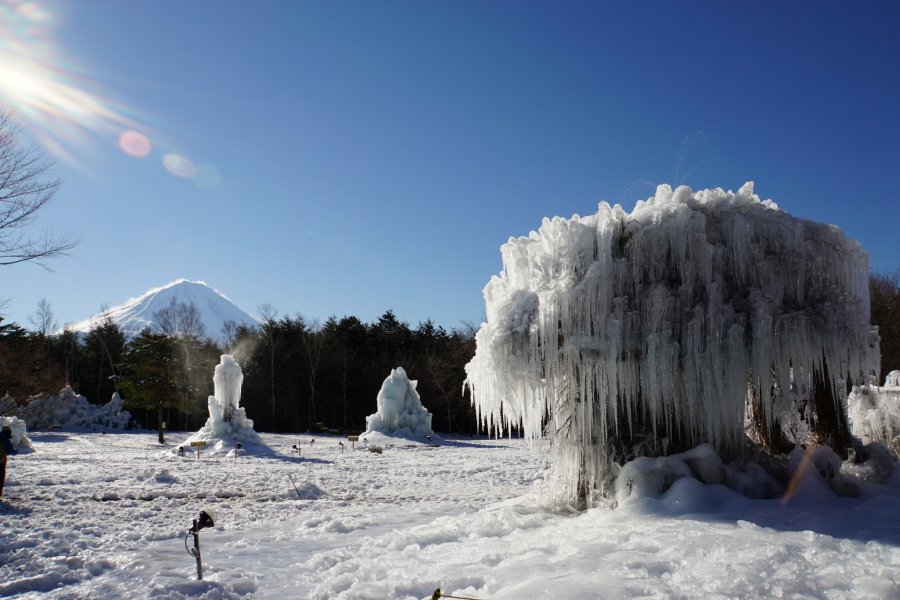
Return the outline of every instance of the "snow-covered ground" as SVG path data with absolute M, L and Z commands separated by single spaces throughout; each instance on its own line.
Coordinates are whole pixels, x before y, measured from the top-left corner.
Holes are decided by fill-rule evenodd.
M 595 509 L 578 514 L 560 514 L 540 508 L 536 492 L 547 468 L 543 455 L 520 440 L 481 440 L 446 442 L 441 446 L 386 447 L 381 454 L 338 446 L 339 438 L 261 434 L 274 453 L 266 456 L 179 456 L 155 444 L 155 433 L 31 433 L 34 451 L 11 456 L 0 514 L 0 596 L 54 598 L 351 598 L 355 599 L 430 598 L 438 586 L 446 594 L 484 599 L 667 598 L 900 598 L 900 496 L 888 493 L 856 499 L 813 493 L 798 494 L 786 503 L 776 500 L 749 500 L 721 486 L 705 486 L 691 478 L 679 479 L 662 498 L 629 500 L 617 510 Z M 206 579 L 196 582 L 196 565 L 183 546 L 187 529 L 203 508 L 215 512 L 216 526 L 200 532 Z M 187 439 L 187 433 L 168 436 L 172 446 Z M 302 457 L 290 452 L 299 441 Z

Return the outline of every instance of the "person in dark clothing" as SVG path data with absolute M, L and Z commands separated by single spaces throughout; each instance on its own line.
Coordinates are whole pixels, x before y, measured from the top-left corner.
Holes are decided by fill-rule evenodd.
M 2 498 L 3 487 L 5 479 L 7 459 L 7 455 L 15 453 L 15 451 L 11 441 L 12 432 L 9 426 L 3 426 L 0 432 L 0 498 Z

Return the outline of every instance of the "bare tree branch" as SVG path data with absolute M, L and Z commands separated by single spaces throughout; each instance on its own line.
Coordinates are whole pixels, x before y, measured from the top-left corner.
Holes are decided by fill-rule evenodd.
M 40 210 L 52 200 L 61 185 L 61 180 L 50 176 L 54 164 L 37 148 L 20 145 L 20 126 L 8 112 L 0 113 L 0 267 L 25 262 L 32 262 L 48 269 L 45 260 L 66 254 L 77 244 L 76 240 L 68 235 L 59 237 L 46 230 L 36 235 L 26 231 L 35 221 Z

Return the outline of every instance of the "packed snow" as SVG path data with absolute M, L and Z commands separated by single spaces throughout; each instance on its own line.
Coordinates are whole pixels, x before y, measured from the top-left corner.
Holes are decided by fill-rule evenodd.
M 669 443 L 686 447 L 708 442 L 720 451 L 735 454 L 743 447 L 748 403 L 767 432 L 778 431 L 783 421 L 795 418 L 788 391 L 820 374 L 838 402 L 845 376 L 864 383 L 878 366 L 877 338 L 869 326 L 868 257 L 857 242 L 847 239 L 837 227 L 796 218 L 754 194 L 752 182 L 735 192 L 660 185 L 654 197 L 639 202 L 631 213 L 603 202 L 595 216 L 545 219 L 538 232 L 508 241 L 501 249 L 504 270 L 484 287 L 487 319 L 477 334 L 477 354 L 465 369 L 480 419 L 490 428 L 520 427 L 531 439 L 549 433 L 557 483 L 554 488 L 561 503 L 610 495 L 618 464 L 635 455 L 669 453 Z
M 416 388 L 417 382 L 409 379 L 403 367 L 396 367 L 384 381 L 376 399 L 377 412 L 366 419 L 367 429 L 360 437 L 376 443 L 384 443 L 386 438 L 405 438 L 421 442 L 431 440 L 434 436 L 431 426 L 432 414 L 425 409 Z
M 705 447 L 669 466 L 683 471 L 667 487 L 640 492 L 637 484 L 616 510 L 597 508 L 574 514 L 543 509 L 538 491 L 549 475 L 543 452 L 521 439 L 444 440 L 441 446 L 387 447 L 379 455 L 335 437 L 261 434 L 272 455 L 179 457 L 155 443 L 155 432 L 96 433 L 32 432 L 33 451 L 11 456 L 0 515 L 0 596 L 19 598 L 192 598 L 429 599 L 437 587 L 447 594 L 489 600 L 604 598 L 783 598 L 886 599 L 900 595 L 900 481 L 895 466 L 889 484 L 862 486 L 859 498 L 838 496 L 819 469 L 808 469 L 791 495 L 753 500 L 713 481 L 722 474 L 717 456 Z M 200 532 L 205 580 L 196 581 L 196 565 L 183 544 L 192 521 L 206 508 L 216 511 L 216 525 Z M 169 433 L 171 444 L 183 444 L 189 434 Z M 302 458 L 290 452 L 292 444 L 304 446 Z M 657 468 L 644 464 L 639 470 L 649 476 Z

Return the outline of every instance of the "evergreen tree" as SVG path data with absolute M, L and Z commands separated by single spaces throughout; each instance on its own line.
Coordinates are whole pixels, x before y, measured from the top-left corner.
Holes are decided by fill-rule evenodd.
M 107 315 L 90 330 L 85 337 L 80 359 L 81 365 L 79 381 L 79 392 L 93 402 L 100 404 L 108 402 L 114 392 L 118 391 L 117 376 L 117 367 L 122 361 L 122 357 L 125 350 L 125 336 L 119 326 L 112 320 L 111 316 Z
M 892 273 L 872 273 L 870 279 L 871 324 L 879 327 L 881 358 L 881 367 L 878 384 L 882 385 L 886 376 L 890 371 L 900 369 L 900 268 Z
M 166 335 L 154 332 L 149 328 L 145 328 L 128 345 L 119 377 L 124 394 L 125 406 L 130 409 L 156 410 L 160 444 L 165 444 L 163 423 L 165 410 L 178 408 L 183 395 L 182 370 L 174 340 Z

